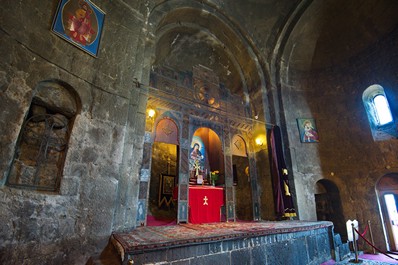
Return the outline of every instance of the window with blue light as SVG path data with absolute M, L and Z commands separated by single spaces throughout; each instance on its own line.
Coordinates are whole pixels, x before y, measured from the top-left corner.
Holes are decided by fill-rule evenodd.
M 372 135 L 374 140 L 380 141 L 394 138 L 398 137 L 397 127 L 394 120 L 394 115 L 390 107 L 390 103 L 383 87 L 377 84 L 369 86 L 367 89 L 365 89 L 362 95 L 362 100 L 367 114 Z
M 377 117 L 378 125 L 381 126 L 391 123 L 393 120 L 388 101 L 386 97 L 383 95 L 379 94 L 374 97 L 373 101 L 375 109 L 376 117 Z

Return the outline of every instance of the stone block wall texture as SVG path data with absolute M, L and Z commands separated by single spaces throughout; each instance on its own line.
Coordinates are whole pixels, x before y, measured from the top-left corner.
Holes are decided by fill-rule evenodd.
M 142 153 L 145 117 L 145 106 L 146 98 L 133 84 L 133 78 L 140 78 L 142 71 L 144 8 L 142 1 L 130 1 L 128 9 L 123 1 L 95 1 L 106 14 L 105 21 L 98 59 L 93 57 L 52 33 L 51 24 L 59 1 L 2 1 L 0 13 L 0 54 L 2 58 L 0 65 L 0 210 L 0 264 L 85 264 L 89 256 L 105 246 L 112 231 L 134 227 L 138 194 L 138 175 Z M 26 189 L 11 188 L 5 185 L 20 131 L 38 84 L 46 80 L 65 83 L 75 91 L 81 103 L 81 108 L 75 120 L 70 139 L 59 192 L 42 192 Z M 16 13 L 20 19 L 15 19 Z
M 111 232 L 135 228 L 139 186 L 139 180 L 144 142 L 146 94 L 134 85 L 135 78 L 149 84 L 149 69 L 154 51 L 146 51 L 146 44 L 155 38 L 147 19 L 148 14 L 159 1 L 92 0 L 106 13 L 98 59 L 93 57 L 52 33 L 51 24 L 59 1 L 22 0 L 18 1 L 2 0 L 0 12 L 0 245 L 0 264 L 83 264 L 93 254 L 105 246 Z M 311 220 L 316 219 L 314 197 L 316 180 L 324 178 L 333 180 L 339 188 L 346 219 L 370 220 L 376 224 L 374 230 L 376 245 L 381 246 L 383 239 L 374 186 L 377 179 L 386 173 L 398 171 L 397 140 L 373 142 L 361 100 L 361 93 L 367 87 L 375 83 L 381 84 L 397 103 L 397 31 L 362 54 L 354 60 L 318 72 L 304 73 L 281 66 L 281 94 L 284 108 L 282 112 L 286 125 L 300 218 Z M 12 188 L 5 185 L 20 131 L 38 84 L 46 79 L 68 84 L 78 95 L 81 106 L 72 130 L 59 193 L 48 193 Z M 256 45 L 262 67 L 267 68 L 280 32 L 279 28 L 298 1 L 281 1 L 273 8 L 255 1 L 249 6 L 246 1 L 217 1 L 204 1 L 221 10 L 220 14 L 233 21 L 240 21 L 240 31 Z M 320 144 L 300 144 L 295 118 L 310 116 L 316 118 L 321 140 Z M 253 256 L 256 251 L 216 254 L 222 257 Z M 201 1 L 176 0 L 164 2 L 172 8 L 194 1 L 198 7 Z M 272 85 L 280 80 L 269 80 Z M 269 102 L 278 106 L 280 102 Z M 252 64 L 246 67 L 256 69 Z M 271 248 L 265 253 L 273 253 Z M 392 107 L 397 110 L 396 103 Z
M 398 69 L 398 32 L 395 30 L 382 41 L 378 42 L 349 61 L 345 61 L 335 66 L 310 72 L 302 72 L 291 69 L 282 75 L 290 77 L 285 79 L 281 87 L 282 95 L 284 102 L 290 148 L 292 157 L 300 218 L 304 220 L 316 220 L 316 216 L 314 194 L 316 190 L 316 182 L 322 179 L 330 180 L 337 185 L 342 203 L 344 218 L 344 223 L 349 219 L 355 219 L 359 221 L 361 229 L 365 228 L 367 221 L 371 221 L 374 232 L 376 246 L 385 247 L 385 243 L 375 189 L 376 184 L 379 178 L 386 174 L 398 171 L 398 141 L 394 139 L 383 141 L 374 141 L 365 109 L 362 102 L 362 94 L 365 89 L 374 84 L 378 84 L 384 87 L 392 110 L 396 112 L 397 108 L 398 86 L 398 79 L 396 73 Z M 300 142 L 296 118 L 315 118 L 321 142 L 313 144 L 305 144 Z

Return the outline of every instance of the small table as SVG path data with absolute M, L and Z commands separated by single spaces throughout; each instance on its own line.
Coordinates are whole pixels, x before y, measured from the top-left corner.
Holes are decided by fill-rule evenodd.
M 189 186 L 189 223 L 212 223 L 221 221 L 221 213 L 220 209 L 224 204 L 224 188 L 220 187 L 206 186 Z

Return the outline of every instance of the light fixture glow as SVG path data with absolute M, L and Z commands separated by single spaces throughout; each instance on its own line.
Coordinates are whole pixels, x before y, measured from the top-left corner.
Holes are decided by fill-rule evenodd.
M 153 109 L 149 109 L 148 112 L 148 116 L 149 118 L 153 118 L 155 115 L 155 110 Z
M 261 138 L 259 137 L 258 136 L 255 140 L 256 144 L 260 146 L 264 145 L 263 144 L 263 142 Z

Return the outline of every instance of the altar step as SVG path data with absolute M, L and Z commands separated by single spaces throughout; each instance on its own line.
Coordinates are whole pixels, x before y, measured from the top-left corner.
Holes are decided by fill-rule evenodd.
M 145 265 L 162 264 L 189 264 L 212 265 L 216 264 L 231 265 L 243 265 L 256 264 L 273 265 L 278 264 L 301 265 L 318 265 L 332 258 L 332 251 L 334 247 L 332 222 L 279 221 L 281 222 L 249 222 L 243 223 L 235 222 L 231 223 L 191 224 L 167 227 L 140 227 L 129 233 L 114 234 L 112 242 L 119 251 L 123 250 L 120 256 L 123 260 L 122 264 L 127 265 L 131 261 L 135 264 Z
M 160 227 L 140 227 L 128 233 L 113 234 L 106 248 L 99 254 L 90 258 L 85 265 L 93 265 L 166 264 L 189 264 L 212 265 L 216 264 L 231 265 L 243 265 L 256 264 L 273 265 L 278 264 L 301 265 L 317 265 L 334 258 L 333 251 L 336 245 L 332 226 L 331 222 L 317 222 L 284 221 L 280 222 L 219 223 L 198 225 L 184 225 Z M 208 235 L 203 237 L 204 232 Z
M 334 251 L 335 261 L 337 262 L 342 261 L 348 258 L 351 254 L 349 244 L 349 242 L 344 243 L 342 242 L 340 234 L 336 233 L 335 233 L 333 237 L 334 241 Z

